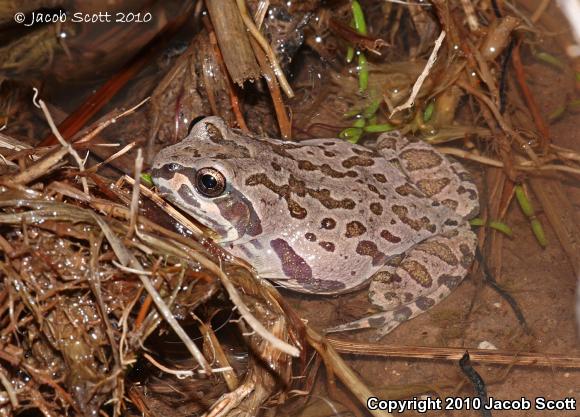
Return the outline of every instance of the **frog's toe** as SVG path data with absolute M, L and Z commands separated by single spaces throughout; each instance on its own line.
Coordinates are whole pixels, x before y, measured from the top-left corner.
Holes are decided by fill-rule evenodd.
M 325 333 L 333 333 L 363 329 L 372 328 L 378 329 L 377 339 L 379 339 L 393 330 L 400 324 L 413 317 L 413 309 L 409 306 L 403 306 L 392 311 L 385 311 L 348 323 L 325 329 Z M 415 315 L 420 313 L 417 312 Z

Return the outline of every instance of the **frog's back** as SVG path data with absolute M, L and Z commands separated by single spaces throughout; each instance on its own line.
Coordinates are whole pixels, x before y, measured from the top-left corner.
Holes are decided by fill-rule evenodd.
M 252 144 L 257 161 L 254 172 L 241 165 L 239 171 L 244 170 L 243 192 L 250 200 L 263 202 L 256 207 L 264 227 L 264 233 L 256 238 L 234 246 L 242 257 L 249 259 L 265 277 L 279 280 L 286 286 L 305 292 L 332 293 L 350 290 L 362 284 L 390 258 L 402 253 L 417 243 L 439 232 L 443 221 L 449 216 L 449 209 L 432 207 L 432 202 L 411 183 L 395 161 L 389 161 L 379 152 L 336 139 L 314 139 L 298 143 L 267 139 Z M 272 250 L 275 255 L 277 262 L 272 262 Z M 267 222 L 274 222 L 269 228 Z

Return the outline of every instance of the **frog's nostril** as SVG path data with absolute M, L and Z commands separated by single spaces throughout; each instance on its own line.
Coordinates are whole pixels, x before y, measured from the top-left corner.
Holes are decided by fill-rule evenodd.
M 164 166 L 163 169 L 164 169 L 168 172 L 176 172 L 181 169 L 181 165 L 176 163 L 171 163 L 169 164 Z
M 174 177 L 175 173 L 180 171 L 183 167 L 179 164 L 175 163 L 170 163 L 172 164 L 167 164 L 163 165 L 158 168 L 153 168 L 150 170 L 152 178 L 155 180 L 159 178 L 169 180 Z

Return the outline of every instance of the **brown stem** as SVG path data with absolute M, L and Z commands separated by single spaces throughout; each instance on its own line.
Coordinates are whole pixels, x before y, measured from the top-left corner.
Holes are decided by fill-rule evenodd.
M 541 114 L 536 101 L 526 82 L 525 70 L 521 61 L 520 50 L 521 40 L 516 43 L 512 55 L 512 60 L 516 74 L 517 81 L 522 91 L 525 100 L 533 118 L 535 124 L 540 134 L 540 148 L 545 153 L 550 144 L 549 131 L 547 126 Z

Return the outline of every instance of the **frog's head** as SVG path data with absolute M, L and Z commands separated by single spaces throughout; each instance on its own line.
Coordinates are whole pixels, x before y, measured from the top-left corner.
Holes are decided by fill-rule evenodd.
M 248 139 L 228 128 L 220 117 L 206 117 L 193 126 L 188 136 L 181 142 L 161 150 L 154 159 L 151 171 L 153 181 L 162 195 L 193 216 L 202 223 L 216 231 L 224 243 L 240 239 L 249 240 L 262 232 L 260 219 L 251 202 L 239 190 L 238 182 L 241 181 L 241 174 L 237 168 L 245 162 L 252 165 L 254 153 L 251 146 L 248 146 Z

